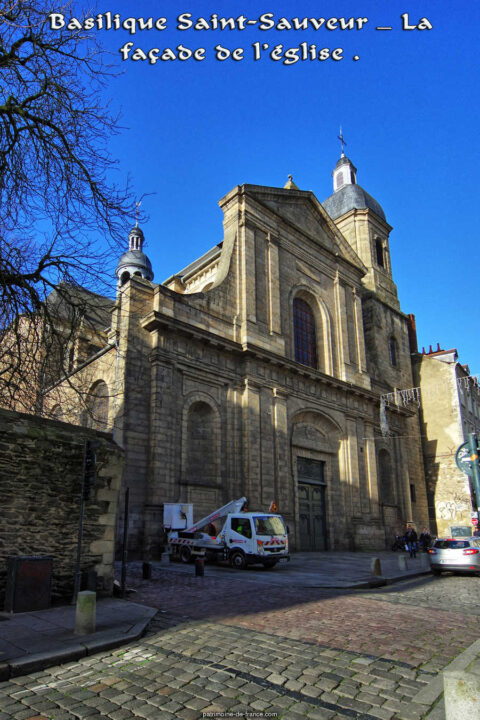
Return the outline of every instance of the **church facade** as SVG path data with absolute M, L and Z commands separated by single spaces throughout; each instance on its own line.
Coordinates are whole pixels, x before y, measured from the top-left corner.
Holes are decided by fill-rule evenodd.
M 85 422 L 110 430 L 125 450 L 125 486 L 130 488 L 130 539 L 132 551 L 140 557 L 155 557 L 161 545 L 163 502 L 192 502 L 197 519 L 232 499 L 247 495 L 250 509 L 265 509 L 274 501 L 288 524 L 293 550 L 321 550 L 382 549 L 390 545 L 392 535 L 410 521 L 418 528 L 429 522 L 417 405 L 382 401 L 382 397 L 413 386 L 408 316 L 401 311 L 392 274 L 389 250 L 390 227 L 381 206 L 357 184 L 355 166 L 343 154 L 333 172 L 334 192 L 322 205 L 311 191 L 300 191 L 291 178 L 284 188 L 238 185 L 222 199 L 224 241 L 162 284 L 154 283 L 152 266 L 143 251 L 143 231 L 136 226 L 129 234 L 129 250 L 121 257 L 117 270 L 117 298 L 112 302 L 109 328 L 98 329 L 94 355 L 79 354 L 80 338 L 72 349 L 73 365 L 68 379 L 51 390 L 48 400 L 51 414 L 72 422 Z M 83 416 L 72 388 L 85 391 Z

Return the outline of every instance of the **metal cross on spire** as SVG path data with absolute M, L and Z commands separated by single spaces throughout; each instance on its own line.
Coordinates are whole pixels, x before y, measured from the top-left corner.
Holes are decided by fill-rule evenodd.
M 340 140 L 341 144 L 341 153 L 343 157 L 344 155 L 344 145 L 345 147 L 347 143 L 344 140 L 342 128 L 340 125 L 340 135 L 336 137 Z

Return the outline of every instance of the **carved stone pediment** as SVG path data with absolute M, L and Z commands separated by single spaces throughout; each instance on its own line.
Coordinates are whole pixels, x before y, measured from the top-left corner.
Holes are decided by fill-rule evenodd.
M 295 446 L 318 451 L 331 453 L 335 451 L 331 440 L 319 430 L 311 425 L 307 424 L 299 423 L 294 426 L 292 442 Z
M 345 258 L 365 273 L 366 269 L 359 257 L 342 235 L 312 192 L 308 191 L 299 191 L 244 185 L 246 192 L 271 210 L 277 215 L 298 228 L 332 253 L 336 253 Z

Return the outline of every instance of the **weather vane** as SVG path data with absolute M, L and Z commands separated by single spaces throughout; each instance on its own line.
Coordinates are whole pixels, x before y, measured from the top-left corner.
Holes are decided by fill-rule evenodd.
M 139 209 L 141 205 L 141 199 L 135 203 L 136 207 L 135 215 L 136 221 L 136 227 L 138 227 L 139 213 Z
M 340 140 L 341 144 L 341 151 L 342 157 L 344 154 L 344 145 L 345 147 L 347 143 L 344 140 L 342 128 L 340 125 L 340 135 L 336 137 Z

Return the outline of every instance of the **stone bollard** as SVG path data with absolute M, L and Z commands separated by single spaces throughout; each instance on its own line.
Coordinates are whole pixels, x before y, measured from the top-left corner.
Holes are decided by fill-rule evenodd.
M 96 625 L 96 593 L 92 591 L 82 591 L 78 593 L 77 600 L 75 622 L 75 634 L 80 635 L 94 633 Z
M 198 553 L 195 559 L 195 576 L 199 577 L 203 577 L 204 575 L 204 561 L 205 557 L 204 553 Z
M 369 587 L 380 587 L 386 584 L 386 579 L 382 575 L 380 559 L 378 558 L 372 558 L 371 565 L 371 576 L 368 583 Z
M 407 559 L 405 555 L 401 555 L 399 556 L 398 557 L 398 561 L 399 569 L 403 571 L 406 571 L 407 569 Z
M 426 570 L 430 569 L 430 564 L 429 557 L 428 553 L 422 553 L 420 556 L 420 563 L 421 569 L 425 569 Z
M 460 720 L 471 719 L 479 717 L 480 697 L 480 674 L 464 671 L 453 671 L 445 671 L 443 675 L 444 681 L 445 720 Z

